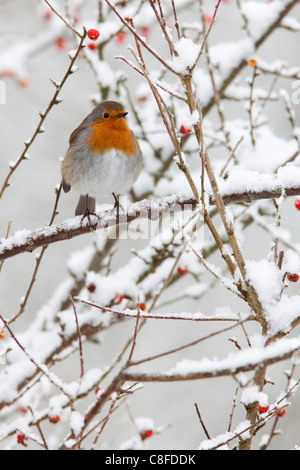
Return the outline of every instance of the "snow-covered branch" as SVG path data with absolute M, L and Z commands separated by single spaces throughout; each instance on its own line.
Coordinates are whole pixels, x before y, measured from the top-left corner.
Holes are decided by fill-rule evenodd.
M 173 195 L 160 198 L 145 200 L 135 203 L 129 203 L 129 207 L 127 211 L 118 216 L 115 210 L 103 211 L 95 215 L 91 215 L 89 220 L 78 216 L 73 219 L 70 219 L 58 225 L 45 226 L 34 231 L 26 230 L 19 231 L 14 235 L 6 239 L 2 239 L 0 245 L 0 261 L 7 259 L 25 252 L 31 252 L 41 247 L 99 230 L 108 230 L 118 225 L 122 226 L 127 225 L 136 220 L 146 218 L 150 220 L 157 220 L 167 214 L 187 210 L 195 210 L 198 206 L 195 199 L 191 197 Z M 300 195 L 300 186 L 293 186 L 289 187 L 275 186 L 271 189 L 256 191 L 250 189 L 246 191 L 240 192 L 225 193 L 222 197 L 225 204 L 244 202 L 245 203 L 251 203 L 259 200 L 280 198 L 284 194 L 287 196 L 293 196 Z M 214 196 L 209 196 L 209 203 L 213 206 L 215 203 Z
M 159 382 L 172 381 L 195 380 L 217 377 L 237 375 L 237 374 L 255 370 L 290 358 L 295 352 L 299 350 L 300 342 L 300 337 L 281 340 L 264 348 L 251 348 L 247 350 L 240 351 L 229 357 L 218 360 L 212 360 L 205 358 L 199 361 L 193 360 L 183 360 L 178 362 L 172 369 L 158 373 L 152 373 L 136 372 L 126 369 L 122 372 L 124 380 L 136 382 Z

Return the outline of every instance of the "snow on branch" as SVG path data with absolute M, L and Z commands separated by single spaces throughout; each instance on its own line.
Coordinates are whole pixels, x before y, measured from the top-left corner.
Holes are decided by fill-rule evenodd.
M 195 360 L 183 360 L 178 362 L 172 369 L 159 373 L 153 373 L 135 372 L 128 369 L 123 370 L 122 374 L 124 380 L 132 381 L 151 382 L 177 381 L 188 380 L 196 380 L 215 377 L 230 376 L 250 371 L 285 360 L 291 357 L 295 351 L 298 351 L 300 344 L 300 337 L 295 338 L 282 339 L 266 347 L 253 347 L 236 353 L 220 360 L 205 358 L 199 361 Z
M 111 228 L 115 226 L 126 224 L 127 225 L 137 219 L 147 218 L 150 220 L 156 220 L 168 213 L 189 210 L 195 210 L 197 206 L 196 200 L 191 197 L 173 195 L 161 198 L 151 199 L 129 204 L 128 212 L 117 214 L 115 210 L 104 211 L 96 215 L 90 215 L 90 222 L 87 217 L 84 219 L 80 216 L 67 220 L 61 224 L 52 225 L 43 227 L 34 231 L 27 230 L 25 229 L 17 232 L 12 236 L 6 239 L 1 239 L 0 248 L 0 261 L 4 260 L 25 252 L 31 252 L 41 247 L 80 236 L 98 230 Z M 279 198 L 284 194 L 288 196 L 300 195 L 300 186 L 294 186 L 282 188 L 281 186 L 274 186 L 273 188 L 257 191 L 250 190 L 241 192 L 226 192 L 222 197 L 225 204 L 236 203 L 240 202 L 249 203 L 259 200 Z M 210 195 L 209 202 L 211 205 L 215 205 L 214 197 Z

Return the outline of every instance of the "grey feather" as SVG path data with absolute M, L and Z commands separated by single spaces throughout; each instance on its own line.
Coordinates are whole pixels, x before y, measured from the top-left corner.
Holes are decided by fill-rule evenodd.
M 95 210 L 96 202 L 94 198 L 87 196 L 89 195 L 83 196 L 81 195 L 78 202 L 75 213 L 76 216 L 80 215 L 84 215 L 87 211 L 91 214 L 95 214 Z
M 63 179 L 62 182 L 63 189 L 65 193 L 69 192 L 71 188 L 71 185 L 69 184 Z

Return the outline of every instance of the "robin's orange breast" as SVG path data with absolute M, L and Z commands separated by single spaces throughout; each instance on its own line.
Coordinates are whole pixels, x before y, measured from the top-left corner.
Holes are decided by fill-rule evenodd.
M 97 154 L 116 149 L 121 151 L 129 157 L 135 155 L 137 151 L 137 141 L 129 128 L 124 118 L 118 118 L 107 123 L 100 122 L 92 124 L 91 126 L 93 130 L 86 138 L 86 140 L 88 147 L 93 153 Z

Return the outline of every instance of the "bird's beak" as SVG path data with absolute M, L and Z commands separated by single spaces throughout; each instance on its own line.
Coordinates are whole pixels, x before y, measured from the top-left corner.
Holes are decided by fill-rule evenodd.
M 129 112 L 124 112 L 119 114 L 115 117 L 120 118 L 125 117 L 128 113 Z

